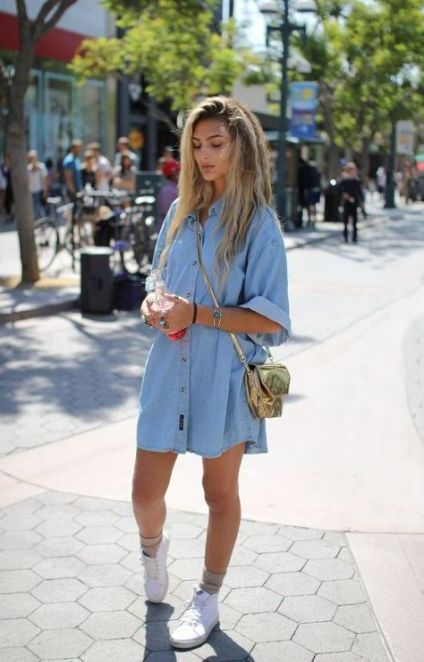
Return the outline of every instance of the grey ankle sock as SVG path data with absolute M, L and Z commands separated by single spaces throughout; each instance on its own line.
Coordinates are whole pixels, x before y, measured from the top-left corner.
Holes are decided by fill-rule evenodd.
M 223 583 L 224 578 L 226 573 L 219 574 L 211 572 L 204 568 L 202 576 L 202 579 L 199 583 L 199 588 L 204 591 L 210 594 L 218 593 Z
M 156 555 L 163 536 L 161 532 L 158 536 L 149 538 L 143 537 L 140 533 L 140 543 L 144 554 L 150 557 L 155 557 Z

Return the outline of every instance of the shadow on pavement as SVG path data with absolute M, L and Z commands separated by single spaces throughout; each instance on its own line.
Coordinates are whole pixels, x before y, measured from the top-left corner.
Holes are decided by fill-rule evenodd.
M 170 633 L 169 620 L 174 610 L 172 606 L 166 603 L 156 604 L 146 602 L 145 633 L 145 646 L 146 650 L 143 659 L 147 661 L 152 653 L 161 654 L 166 662 L 170 662 L 177 661 L 176 653 L 169 643 Z M 208 649 L 212 648 L 215 654 L 200 657 L 206 662 L 218 662 L 221 660 L 247 660 L 253 662 L 253 658 L 249 657 L 249 652 L 243 648 L 226 633 L 218 628 L 212 632 L 205 645 Z M 203 651 L 201 646 L 190 650 L 199 654 Z M 172 622 L 171 628 L 176 626 L 176 622 Z

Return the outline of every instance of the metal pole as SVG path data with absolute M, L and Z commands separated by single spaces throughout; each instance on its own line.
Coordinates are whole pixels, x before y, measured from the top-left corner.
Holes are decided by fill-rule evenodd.
M 385 199 L 384 209 L 396 209 L 395 196 L 395 171 L 396 149 L 396 122 L 393 118 L 392 123 L 390 141 L 390 148 L 386 182 Z
M 281 222 L 287 222 L 287 196 L 286 189 L 287 167 L 287 103 L 288 81 L 288 62 L 290 33 L 289 14 L 289 0 L 284 0 L 284 20 L 280 27 L 282 36 L 283 50 L 281 62 L 282 70 L 279 133 L 279 144 L 277 166 L 277 209 Z

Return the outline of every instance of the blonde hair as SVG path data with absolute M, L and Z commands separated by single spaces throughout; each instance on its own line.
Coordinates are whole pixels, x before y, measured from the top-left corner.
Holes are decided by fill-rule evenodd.
M 217 96 L 205 99 L 189 113 L 181 137 L 181 170 L 179 180 L 179 198 L 175 213 L 168 231 L 165 247 L 160 260 L 160 267 L 165 265 L 171 245 L 189 213 L 198 211 L 210 205 L 213 194 L 212 184 L 204 180 L 194 158 L 192 141 L 193 133 L 198 122 L 207 119 L 216 119 L 224 123 L 229 132 L 231 141 L 231 162 L 228 172 L 224 203 L 220 218 L 220 224 L 225 230 L 217 252 L 215 267 L 223 266 L 224 280 L 236 252 L 243 247 L 250 223 L 256 210 L 271 204 L 272 195 L 268 147 L 258 118 L 242 104 L 234 99 L 222 96 Z

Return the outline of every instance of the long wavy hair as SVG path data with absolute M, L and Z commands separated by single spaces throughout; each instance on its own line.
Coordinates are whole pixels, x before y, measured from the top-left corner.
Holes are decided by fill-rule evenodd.
M 213 185 L 205 181 L 195 160 L 192 139 L 196 125 L 202 120 L 216 119 L 222 122 L 229 131 L 231 144 L 230 161 L 223 207 L 220 218 L 220 226 L 224 228 L 224 233 L 217 252 L 215 266 L 225 279 L 236 252 L 243 247 L 248 229 L 256 210 L 271 204 L 272 195 L 268 146 L 261 126 L 256 116 L 241 103 L 232 98 L 221 96 L 216 96 L 205 99 L 188 114 L 181 137 L 181 171 L 179 181 L 179 198 L 175 214 L 168 230 L 166 242 L 160 261 L 161 266 L 165 266 L 170 248 L 185 219 L 190 212 L 197 212 L 211 204 L 213 196 Z

